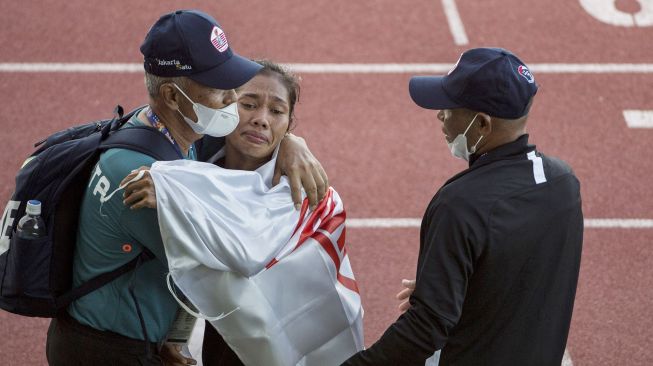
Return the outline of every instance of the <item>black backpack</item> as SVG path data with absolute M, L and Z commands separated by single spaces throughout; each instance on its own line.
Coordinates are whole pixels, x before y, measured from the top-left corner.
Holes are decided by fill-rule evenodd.
M 99 275 L 76 288 L 72 288 L 72 267 L 81 202 L 92 171 L 102 152 L 112 148 L 125 148 L 146 154 L 158 160 L 173 160 L 183 158 L 165 136 L 152 127 L 138 126 L 120 129 L 130 118 L 143 108 L 139 108 L 123 116 L 123 107 L 117 106 L 114 119 L 98 121 L 70 128 L 56 133 L 35 145 L 38 149 L 31 155 L 30 160 L 17 173 L 15 191 L 8 203 L 1 220 L 0 245 L 0 308 L 19 315 L 46 317 L 56 317 L 73 301 L 99 288 L 155 256 L 148 250 L 144 250 L 135 259 L 113 271 Z M 16 234 L 17 222 L 24 215 L 27 201 L 32 199 L 40 200 L 42 204 L 41 215 L 46 225 L 48 236 L 34 240 L 22 240 Z

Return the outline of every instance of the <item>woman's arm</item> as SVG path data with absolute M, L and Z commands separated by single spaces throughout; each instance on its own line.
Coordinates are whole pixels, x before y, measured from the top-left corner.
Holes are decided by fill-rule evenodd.
M 324 197 L 329 186 L 327 174 L 320 163 L 310 151 L 304 139 L 288 133 L 281 143 L 273 180 L 274 185 L 278 184 L 281 176 L 286 175 L 289 181 L 293 201 L 297 209 L 301 208 L 302 202 L 302 186 L 306 192 L 310 208 L 314 209 Z M 124 178 L 121 185 L 133 178 L 142 170 L 146 170 L 145 176 L 141 179 L 128 185 L 125 189 L 123 203 L 131 209 L 150 208 L 157 209 L 156 194 L 153 181 L 149 173 L 149 167 L 141 167 Z
M 131 209 L 149 208 L 156 209 L 157 207 L 156 193 L 154 183 L 149 172 L 150 167 L 141 167 L 138 169 L 133 171 L 121 181 L 120 185 L 124 184 L 135 177 L 140 171 L 145 171 L 144 176 L 140 179 L 127 185 L 125 188 L 123 196 L 123 203 Z

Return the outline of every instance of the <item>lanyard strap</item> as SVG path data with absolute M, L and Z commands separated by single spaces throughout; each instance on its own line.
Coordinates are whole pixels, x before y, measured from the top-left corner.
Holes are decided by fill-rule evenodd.
M 163 134 L 167 138 L 182 157 L 185 156 L 174 139 L 165 125 L 160 121 L 159 117 L 155 114 L 150 106 L 148 106 L 146 112 L 146 116 L 149 123 L 153 127 Z M 194 147 L 191 145 L 189 149 L 189 156 L 191 155 L 190 151 Z

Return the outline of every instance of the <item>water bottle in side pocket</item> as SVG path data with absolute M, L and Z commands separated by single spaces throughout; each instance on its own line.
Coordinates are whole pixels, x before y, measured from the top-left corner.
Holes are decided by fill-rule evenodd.
M 47 236 L 47 233 L 44 221 L 40 215 L 41 213 L 41 202 L 37 200 L 29 200 L 26 207 L 26 214 L 19 221 L 17 229 L 17 234 L 19 238 L 28 240 L 41 238 Z

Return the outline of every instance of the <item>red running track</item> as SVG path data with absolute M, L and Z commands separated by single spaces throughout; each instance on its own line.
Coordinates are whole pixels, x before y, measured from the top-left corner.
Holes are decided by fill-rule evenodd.
M 298 134 L 304 136 L 327 169 L 332 183 L 344 199 L 349 218 L 398 217 L 420 217 L 433 193 L 450 176 L 465 166 L 449 157 L 435 114 L 415 107 L 406 92 L 410 74 L 317 74 L 303 74 Z M 331 1 L 249 1 L 246 6 L 233 0 L 220 2 L 196 1 L 187 4 L 214 14 L 220 20 L 236 50 L 245 56 L 270 58 L 280 62 L 341 63 L 453 63 L 464 48 L 454 45 L 440 1 L 377 1 L 373 2 Z M 531 138 L 543 152 L 563 158 L 573 166 L 582 183 L 585 216 L 589 218 L 653 218 L 650 188 L 653 129 L 628 129 L 621 114 L 624 109 L 653 110 L 653 74 L 563 74 L 535 72 L 540 87 L 529 125 Z M 653 336 L 653 323 L 650 308 L 653 303 L 653 229 L 586 229 L 580 280 L 568 348 L 575 365 L 651 365 L 653 358 L 649 349 Z M 476 2 L 458 0 L 458 6 L 471 46 L 501 46 L 513 50 L 528 63 L 653 63 L 653 28 L 618 28 L 601 23 L 582 10 L 578 1 L 520 2 L 513 0 Z M 49 0 L 6 3 L 0 16 L 0 62 L 140 62 L 138 47 L 146 31 L 159 14 L 183 5 L 173 1 L 151 2 L 134 7 L 123 1 L 96 4 L 77 0 L 62 3 Z M 13 175 L 35 141 L 70 124 L 108 116 L 116 102 L 130 108 L 146 102 L 140 74 L 54 73 L 0 73 L 1 124 L 0 148 L 4 161 L 0 176 L 0 199 L 4 201 L 11 192 Z M 400 279 L 414 276 L 418 239 L 418 229 L 349 229 L 350 255 L 363 295 L 367 344 L 371 344 L 398 315 L 393 297 L 399 289 Z M 0 360 L 9 365 L 44 365 L 44 343 L 47 320 L 23 318 L 0 312 Z M 628 10 L 633 1 L 619 1 L 617 5 Z

